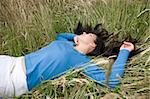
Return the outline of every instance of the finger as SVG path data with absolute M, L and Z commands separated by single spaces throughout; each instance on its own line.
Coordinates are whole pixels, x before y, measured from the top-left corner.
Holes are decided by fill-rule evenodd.
M 124 48 L 130 47 L 129 46 L 131 45 L 126 45 L 125 43 Z
M 129 47 L 134 50 L 134 46 L 135 47 L 131 42 L 128 42 L 124 41 L 124 45 L 127 45 L 124 47 Z
M 127 45 L 132 45 L 132 43 L 124 41 L 123 43 Z

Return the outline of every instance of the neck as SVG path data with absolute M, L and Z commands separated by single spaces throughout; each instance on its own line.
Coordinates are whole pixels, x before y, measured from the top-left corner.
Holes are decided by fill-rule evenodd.
M 83 54 L 86 54 L 90 51 L 86 50 L 88 49 L 82 46 L 74 46 L 75 49 L 79 52 Z

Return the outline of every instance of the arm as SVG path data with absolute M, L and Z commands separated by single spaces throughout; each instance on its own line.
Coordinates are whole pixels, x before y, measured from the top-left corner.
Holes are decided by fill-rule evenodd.
M 112 71 L 110 77 L 110 79 L 108 85 L 112 88 L 116 87 L 119 83 L 118 75 L 121 77 L 123 77 L 124 70 L 128 57 L 130 52 L 128 50 L 124 49 L 122 49 L 119 53 L 119 54 L 114 64 L 113 63 Z M 87 68 L 86 68 L 84 72 L 83 73 L 93 80 L 100 84 L 105 85 L 105 81 L 106 79 L 105 75 L 105 71 L 97 66 L 91 66 Z
M 111 88 L 114 88 L 115 87 L 120 83 L 118 78 L 121 77 L 123 77 L 125 66 L 127 62 L 130 52 L 126 49 L 122 49 L 119 53 L 119 54 L 114 64 L 113 64 L 111 73 L 110 78 L 108 84 Z
M 109 83 L 108 81 L 108 86 L 110 86 L 112 88 L 116 87 L 119 83 L 119 79 L 118 78 L 117 80 L 118 76 L 123 77 L 124 69 L 130 53 L 133 49 L 134 51 L 134 45 L 132 43 L 128 42 L 124 42 L 120 48 L 120 51 L 116 60 L 114 64 L 113 65 L 112 70 L 110 76 Z M 93 67 L 89 67 L 83 72 L 92 79 L 96 81 L 97 83 L 105 85 L 104 83 L 106 82 L 105 79 L 106 79 L 105 75 L 105 71 L 101 69 L 96 66 L 91 66 Z
M 56 40 L 64 40 L 69 41 L 70 40 L 74 40 L 74 38 L 76 35 L 77 34 L 69 33 L 61 33 L 57 35 Z

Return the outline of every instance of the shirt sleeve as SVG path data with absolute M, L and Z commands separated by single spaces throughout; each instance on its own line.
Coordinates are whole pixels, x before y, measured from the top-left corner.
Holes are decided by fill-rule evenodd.
M 108 84 L 109 87 L 114 88 L 120 83 L 118 77 L 118 76 L 123 77 L 123 75 L 126 63 L 128 59 L 129 54 L 130 52 L 126 49 L 122 49 L 119 53 L 117 58 L 112 67 L 112 72 L 111 70 L 110 78 Z M 83 72 L 83 73 L 96 82 L 102 85 L 105 85 L 105 80 L 106 80 L 105 76 L 105 72 L 104 69 L 101 68 L 95 65 L 96 66 L 90 66 L 86 68 Z
M 76 35 L 77 34 L 69 33 L 61 33 L 57 35 L 56 40 L 63 40 L 68 41 L 73 40 Z

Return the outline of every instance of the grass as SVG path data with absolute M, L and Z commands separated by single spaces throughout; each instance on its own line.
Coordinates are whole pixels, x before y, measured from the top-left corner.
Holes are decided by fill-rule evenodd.
M 64 76 L 58 79 L 50 81 L 47 81 L 42 84 L 34 89 L 30 93 L 20 96 L 24 99 L 31 98 L 64 99 L 83 99 L 87 98 L 92 99 L 98 99 L 109 93 L 117 93 L 113 95 L 115 96 L 119 95 L 119 98 L 132 99 L 136 98 L 143 99 L 148 99 L 150 90 L 150 73 L 149 75 L 150 69 L 150 26 L 149 28 L 150 22 L 149 16 L 150 14 L 150 0 L 1 0 L 0 3 L 0 54 L 5 54 L 15 56 L 21 56 L 34 51 L 46 45 L 55 39 L 56 34 L 62 32 L 73 32 L 73 30 L 79 21 L 86 23 L 92 23 L 93 26 L 98 23 L 102 23 L 105 28 L 109 31 L 119 35 L 118 39 L 122 39 L 130 35 L 138 41 L 137 46 L 139 48 L 146 49 L 143 52 L 129 59 L 130 60 L 125 71 L 124 79 L 121 80 L 121 85 L 114 89 L 105 88 L 95 83 L 86 77 L 82 75 L 80 71 L 75 72 L 73 73 L 71 72 Z M 110 94 L 109 98 L 104 99 L 110 99 L 111 95 Z

